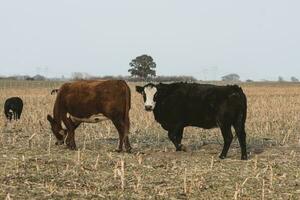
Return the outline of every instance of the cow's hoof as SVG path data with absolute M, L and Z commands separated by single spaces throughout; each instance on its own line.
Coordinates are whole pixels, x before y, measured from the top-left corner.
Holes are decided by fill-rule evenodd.
M 187 150 L 187 149 L 184 145 L 180 144 L 178 147 L 177 149 L 176 147 L 176 151 L 182 151 L 186 152 Z
M 221 159 L 225 159 L 227 157 L 223 155 L 220 155 L 219 158 Z
M 243 156 L 242 155 L 241 160 L 247 160 L 247 158 L 248 160 L 247 155 Z
M 77 149 L 76 145 L 68 145 L 68 148 L 71 150 L 77 150 Z
M 62 140 L 61 141 L 57 141 L 56 140 L 55 145 L 63 145 L 64 143 L 64 141 Z
M 187 152 L 185 151 L 187 151 L 187 147 L 183 145 L 181 145 L 181 151 Z
M 118 153 L 122 152 L 124 150 L 120 149 L 115 149 L 114 151 Z
M 127 148 L 126 149 L 126 153 L 131 153 L 132 149 L 131 147 Z

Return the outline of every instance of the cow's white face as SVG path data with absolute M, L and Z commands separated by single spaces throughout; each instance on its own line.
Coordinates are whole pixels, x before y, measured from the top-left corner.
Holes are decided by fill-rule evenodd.
M 47 115 L 47 119 L 50 123 L 51 127 L 51 129 L 57 140 L 58 141 L 54 144 L 59 145 L 64 144 L 67 134 L 67 132 L 64 128 L 63 130 L 61 124 L 59 124 L 55 121 L 53 117 L 49 115 Z
M 143 95 L 144 101 L 145 110 L 148 111 L 153 111 L 154 107 L 155 109 L 156 102 L 156 98 L 155 98 L 157 93 L 157 89 L 154 84 L 149 84 L 143 87 L 139 86 L 136 87 L 136 91 L 141 94 Z
M 10 120 L 13 116 L 13 110 L 9 109 L 8 113 L 6 114 L 8 114 L 8 118 L 10 118 Z
M 155 105 L 156 103 L 154 98 L 157 92 L 157 88 L 155 87 L 149 86 L 144 88 L 145 98 L 145 109 L 148 111 L 152 111 L 155 107 Z

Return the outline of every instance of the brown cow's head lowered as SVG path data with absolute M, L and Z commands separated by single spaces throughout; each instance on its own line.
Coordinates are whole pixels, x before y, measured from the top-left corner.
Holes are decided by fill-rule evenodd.
M 56 145 L 60 145 L 64 144 L 64 141 L 66 137 L 67 133 L 67 131 L 62 128 L 61 124 L 57 123 L 53 117 L 51 115 L 47 115 L 47 119 L 50 123 L 51 127 L 51 129 L 57 140 Z

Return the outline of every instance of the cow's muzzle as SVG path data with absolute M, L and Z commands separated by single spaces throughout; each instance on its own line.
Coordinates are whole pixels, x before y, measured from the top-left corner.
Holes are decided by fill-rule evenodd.
M 58 145 L 63 145 L 65 142 L 67 134 L 67 131 L 63 129 L 59 131 L 58 134 L 62 137 L 56 138 L 57 140 L 55 144 Z M 63 137 L 62 138 L 62 139 L 59 138 Z
M 149 111 L 153 111 L 153 106 L 145 106 L 145 110 L 151 112 Z
M 55 143 L 55 145 L 63 145 L 64 144 L 64 140 L 57 140 Z

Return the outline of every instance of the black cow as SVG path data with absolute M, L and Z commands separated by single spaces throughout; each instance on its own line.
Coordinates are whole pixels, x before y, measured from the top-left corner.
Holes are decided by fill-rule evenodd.
M 155 120 L 160 123 L 163 128 L 168 131 L 168 136 L 175 146 L 177 151 L 180 151 L 185 149 L 181 143 L 184 127 L 189 126 L 194 126 L 209 129 L 219 127 L 221 130 L 223 136 L 224 142 L 223 150 L 219 157 L 223 160 L 226 156 L 233 138 L 231 130 L 231 126 L 233 126 L 237 135 L 241 149 L 241 160 L 247 160 L 245 123 L 247 112 L 247 100 L 245 95 L 240 87 L 236 85 L 228 86 L 219 86 L 204 84 L 190 83 L 154 84 L 150 83 L 142 87 L 140 86 L 136 86 L 136 91 L 144 96 L 145 110 L 149 111 L 153 111 Z
M 20 119 L 23 107 L 23 102 L 21 98 L 17 97 L 11 97 L 6 100 L 4 106 L 4 112 L 7 119 L 11 121 L 12 119 L 16 120 Z
M 59 89 L 54 89 L 51 91 L 51 95 L 53 95 L 57 93 L 58 93 Z

